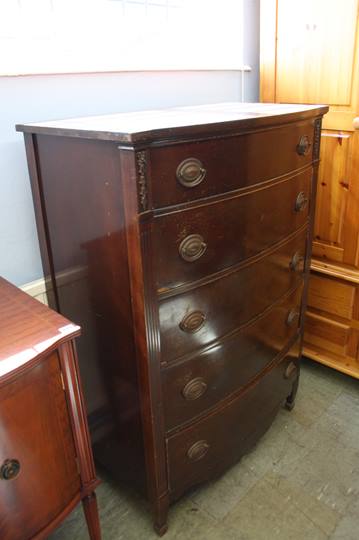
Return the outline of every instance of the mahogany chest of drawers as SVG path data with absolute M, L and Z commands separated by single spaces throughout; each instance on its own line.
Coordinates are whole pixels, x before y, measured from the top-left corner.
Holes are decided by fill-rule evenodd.
M 217 475 L 249 451 L 271 423 L 279 407 L 285 402 L 292 407 L 298 383 L 304 309 L 306 298 L 321 122 L 326 106 L 308 106 L 228 103 L 215 105 L 105 116 L 18 126 L 24 132 L 45 274 L 57 309 L 83 326 L 84 333 L 79 352 L 96 458 L 113 471 L 145 489 L 154 508 L 156 530 L 161 534 L 166 530 L 168 505 L 188 488 Z
M 77 363 L 74 341 L 81 329 L 0 277 L 0 490 L 0 540 L 44 540 L 74 508 L 82 500 L 91 540 L 101 540 L 96 498 L 94 490 L 98 484 L 95 473 Z

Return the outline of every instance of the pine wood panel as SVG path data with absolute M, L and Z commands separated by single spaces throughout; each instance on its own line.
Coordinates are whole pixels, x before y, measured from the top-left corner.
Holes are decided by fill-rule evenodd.
M 308 307 L 305 325 L 305 344 L 304 353 L 309 357 L 353 376 L 359 379 L 359 286 L 357 278 L 350 281 L 345 279 L 345 272 L 343 275 L 344 279 L 339 279 L 338 275 L 326 275 L 315 272 L 311 277 L 309 284 Z M 329 266 L 328 273 L 334 268 Z M 355 278 L 355 272 L 351 277 Z
M 337 315 L 344 318 L 351 319 L 353 314 L 355 290 L 355 285 L 314 274 L 311 277 L 309 284 L 308 303 L 308 307 L 312 307 L 331 314 Z
M 349 325 L 328 319 L 327 318 L 312 312 L 308 312 L 306 319 L 306 344 L 325 349 L 330 349 L 337 354 L 345 356 L 351 330 Z
M 347 204 L 343 222 L 343 248 L 344 246 L 343 262 L 349 265 L 359 268 L 359 131 L 357 131 L 350 137 L 350 142 L 348 160 L 348 172 L 347 177 L 349 181 L 348 187 Z
M 359 61 L 358 0 L 304 0 L 299 3 L 292 0 L 261 0 L 261 100 L 266 101 L 284 102 L 328 103 L 330 107 L 329 113 L 324 116 L 322 137 L 313 248 L 312 274 L 310 279 L 308 312 L 305 336 L 305 355 L 359 378 L 359 358 L 358 347 L 359 337 L 358 304 L 359 252 L 359 121 Z
M 299 3 L 295 0 L 278 0 L 277 55 L 277 100 L 283 102 L 313 103 L 322 102 L 333 105 L 349 105 L 351 100 L 353 65 L 355 54 L 356 18 L 358 7 L 358 0 L 324 0 L 303 0 Z M 338 24 L 338 16 L 340 12 L 340 24 Z
M 321 164 L 319 170 L 316 210 L 314 233 L 313 255 L 321 256 L 339 262 L 343 262 L 343 244 L 342 240 L 343 226 L 343 217 L 345 213 L 347 200 L 348 185 L 346 174 L 346 167 L 348 155 L 349 140 L 350 134 L 335 133 L 331 131 L 327 131 L 322 135 L 321 148 Z
M 276 40 L 277 18 L 277 0 L 261 0 L 260 11 L 260 56 L 261 60 L 260 65 L 260 89 L 261 101 L 268 102 L 276 102 L 276 79 L 275 75 L 276 71 Z
M 313 256 L 353 266 L 358 266 L 359 236 L 359 187 L 358 178 L 359 156 L 359 133 L 326 131 L 322 137 L 321 156 L 321 164 L 319 170 L 313 250 Z

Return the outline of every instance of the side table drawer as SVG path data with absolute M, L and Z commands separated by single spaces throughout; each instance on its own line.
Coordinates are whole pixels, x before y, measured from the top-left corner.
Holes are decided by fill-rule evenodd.
M 30 538 L 53 520 L 76 496 L 80 491 L 80 478 L 76 462 L 76 454 L 61 377 L 58 357 L 55 351 L 51 356 L 14 381 L 7 384 L 0 389 L 0 410 L 1 426 L 0 449 L 0 501 L 0 540 L 22 540 Z

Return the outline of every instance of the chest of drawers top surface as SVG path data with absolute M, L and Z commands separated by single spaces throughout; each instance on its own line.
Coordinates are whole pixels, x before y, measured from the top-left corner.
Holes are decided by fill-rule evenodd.
M 59 300 L 57 309 L 84 328 L 82 366 L 88 382 L 87 393 L 91 409 L 107 422 L 105 439 L 96 443 L 97 458 L 119 475 L 119 461 L 127 471 L 137 470 L 154 506 L 156 530 L 165 532 L 168 502 L 176 499 L 185 489 L 210 478 L 244 455 L 270 424 L 283 400 L 292 405 L 297 386 L 310 257 L 310 247 L 319 153 L 321 118 L 328 108 L 320 105 L 296 105 L 226 103 L 102 116 L 17 126 L 25 135 L 43 258 Z M 93 357 L 92 380 L 88 376 L 88 358 Z M 100 377 L 107 383 L 104 391 L 99 384 Z
M 228 102 L 224 103 L 124 113 L 59 120 L 37 123 L 17 125 L 17 131 L 119 141 L 124 144 L 152 142 L 161 139 L 171 139 L 181 137 L 195 138 L 205 134 L 210 126 L 212 133 L 230 133 L 238 130 L 253 129 L 290 122 L 294 120 L 302 120 L 327 113 L 328 107 L 321 105 L 302 105 Z

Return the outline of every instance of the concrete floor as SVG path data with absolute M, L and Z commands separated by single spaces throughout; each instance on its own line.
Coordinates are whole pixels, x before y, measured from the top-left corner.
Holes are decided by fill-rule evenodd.
M 215 483 L 204 485 L 189 494 L 171 508 L 169 516 L 169 532 L 163 537 L 167 540 L 343 540 L 359 540 L 359 382 L 315 363 L 304 360 L 300 387 L 293 412 L 282 410 L 272 426 L 253 451 Z M 105 479 L 97 491 L 104 540 L 147 540 L 156 539 L 146 503 L 134 494 Z M 72 513 L 58 530 L 50 536 L 51 540 L 88 540 L 87 531 L 80 507 Z

